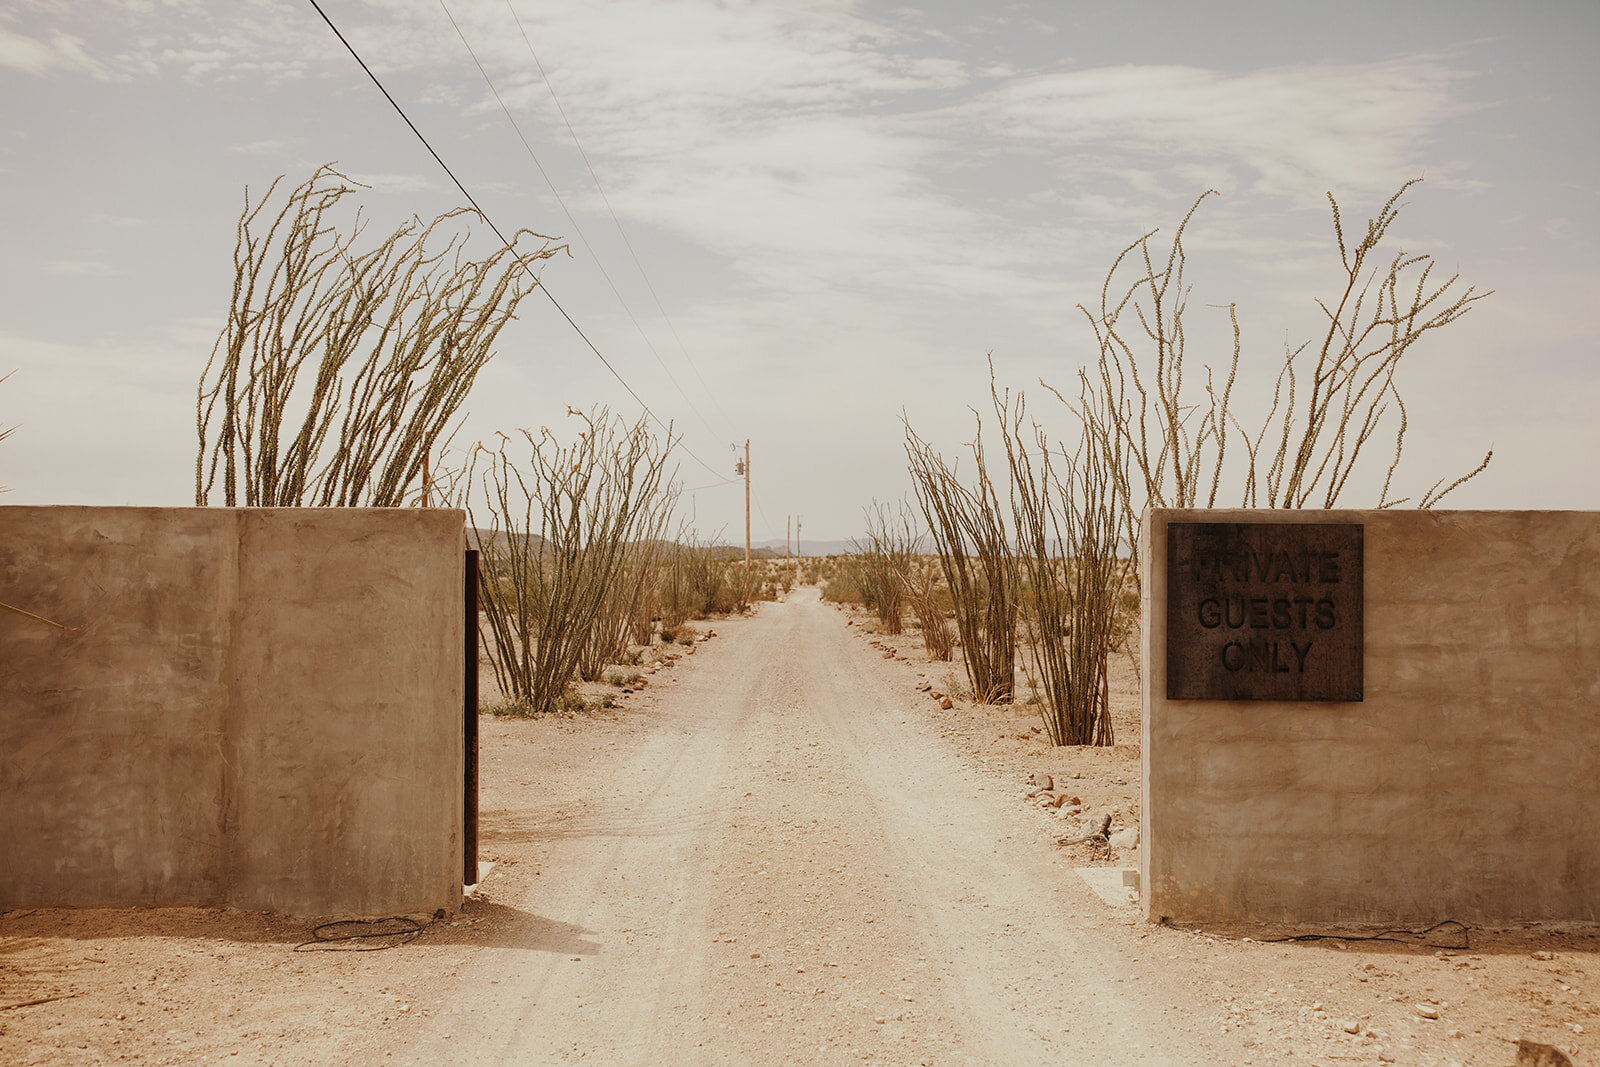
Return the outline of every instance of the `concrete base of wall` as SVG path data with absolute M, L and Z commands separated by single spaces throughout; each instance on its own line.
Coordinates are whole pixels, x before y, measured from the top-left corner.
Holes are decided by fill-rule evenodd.
M 193 509 L 0 507 L 0 599 L 71 629 L 0 610 L 0 842 L 0 909 L 30 906 L 212 905 L 299 915 L 379 916 L 456 909 L 461 893 L 463 513 L 420 509 Z

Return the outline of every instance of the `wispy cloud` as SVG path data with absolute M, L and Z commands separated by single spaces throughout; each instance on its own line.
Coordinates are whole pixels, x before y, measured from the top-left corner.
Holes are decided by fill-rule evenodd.
M 55 31 L 39 36 L 29 36 L 10 27 L 4 21 L 0 21 L 0 67 L 16 70 L 35 75 L 49 74 L 57 71 L 86 73 L 96 77 L 104 77 L 105 68 L 87 52 L 81 39 L 65 32 Z
M 1434 57 L 1424 56 L 1372 64 L 1329 64 L 1233 73 L 1183 66 L 1115 66 L 1016 78 L 930 118 L 1072 168 L 1073 174 L 1109 179 L 1126 170 L 1149 170 L 1153 164 L 1176 171 L 1233 173 L 1261 192 L 1301 201 L 1331 187 L 1364 194 L 1389 191 L 1398 177 L 1415 175 L 1427 159 L 1424 150 L 1438 124 L 1453 113 L 1452 90 L 1464 75 Z
M 273 156 L 282 154 L 286 150 L 287 144 L 283 139 L 265 139 L 226 145 L 226 151 L 237 154 Z

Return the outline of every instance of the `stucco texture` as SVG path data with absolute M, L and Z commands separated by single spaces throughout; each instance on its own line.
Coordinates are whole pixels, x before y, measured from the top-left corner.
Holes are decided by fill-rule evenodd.
M 1186 922 L 1423 924 L 1452 919 L 1471 924 L 1600 920 L 1600 540 L 1600 514 L 1575 512 L 1225 511 L 1152 510 L 1143 528 L 1144 715 L 1141 880 L 1146 915 Z M 1264 522 L 1357 522 L 1364 526 L 1364 693 L 1359 703 L 1168 699 L 1166 680 L 1167 524 L 1174 522 Z
M 0 609 L 0 906 L 212 905 L 299 915 L 376 916 L 453 909 L 460 900 L 462 779 L 462 513 L 443 509 L 196 509 L 0 507 L 0 600 L 71 629 L 62 629 Z

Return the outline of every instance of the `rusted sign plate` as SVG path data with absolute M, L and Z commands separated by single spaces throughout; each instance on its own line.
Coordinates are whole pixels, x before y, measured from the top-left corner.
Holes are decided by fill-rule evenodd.
M 1359 524 L 1243 523 L 1170 523 L 1167 528 L 1167 699 L 1311 701 L 1359 701 L 1363 699 L 1363 527 Z

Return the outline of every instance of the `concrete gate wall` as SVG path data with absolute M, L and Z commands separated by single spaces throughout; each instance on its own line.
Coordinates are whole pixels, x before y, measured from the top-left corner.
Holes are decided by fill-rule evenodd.
M 1429 923 L 1450 919 L 1488 925 L 1540 920 L 1600 921 L 1600 514 L 1575 512 L 1225 511 L 1152 510 L 1143 523 L 1144 667 L 1142 865 L 1143 906 L 1148 917 L 1190 922 Z M 1174 522 L 1264 522 L 1361 522 L 1365 529 L 1365 685 L 1362 703 L 1166 700 L 1167 524 Z
M 301 915 L 377 916 L 454 909 L 460 902 L 462 859 L 463 513 L 444 509 L 207 509 L 0 507 L 0 600 L 75 629 L 69 632 L 0 609 L 0 909 L 28 906 L 210 905 Z

